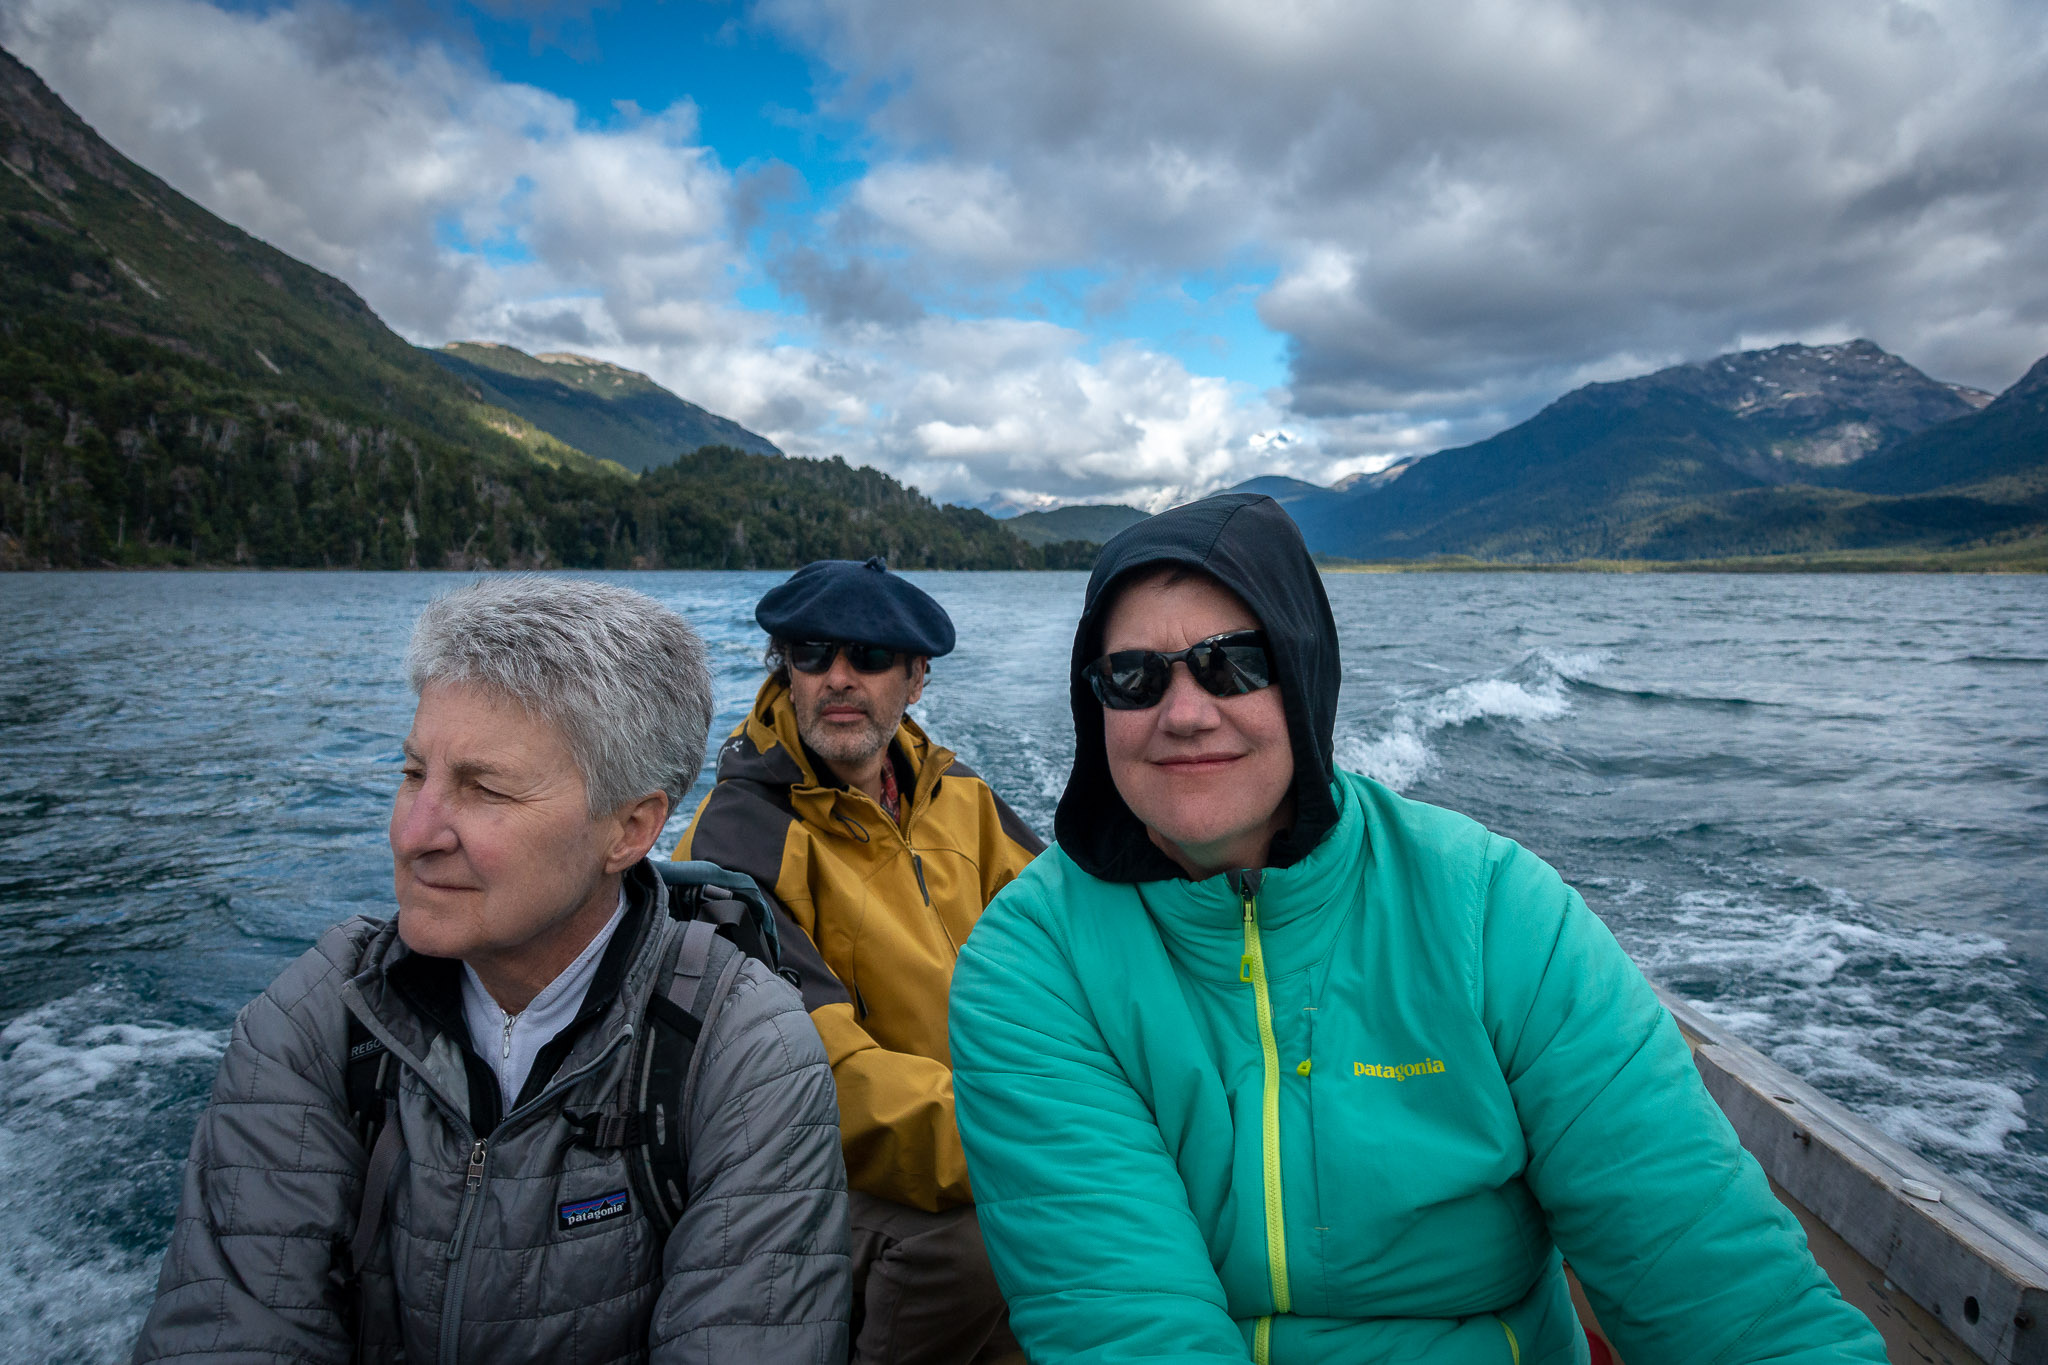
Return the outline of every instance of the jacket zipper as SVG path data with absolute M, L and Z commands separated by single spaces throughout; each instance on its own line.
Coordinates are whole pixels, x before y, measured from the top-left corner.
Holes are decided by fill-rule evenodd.
M 930 897 L 921 858 L 909 841 L 909 829 L 924 806 L 918 803 L 919 786 L 914 783 L 912 791 L 905 799 L 905 810 L 902 820 L 883 819 L 880 825 L 893 830 L 911 857 L 915 876 L 924 905 L 933 910 L 935 919 L 956 960 L 961 949 Z M 926 765 L 942 761 L 949 764 L 954 756 L 950 753 L 934 747 L 927 752 Z M 865 800 L 886 818 L 886 813 L 872 797 L 854 788 L 843 794 Z M 835 812 L 835 817 L 853 825 L 847 817 Z M 866 1012 L 863 1006 L 857 1017 L 864 1017 Z M 862 841 L 867 842 L 866 831 L 862 829 Z M 922 768 L 917 781 L 922 782 Z
M 443 1304 L 438 1359 L 440 1365 L 458 1365 L 460 1329 L 469 1258 L 479 1220 L 477 1212 L 488 1173 L 490 1138 L 475 1137 L 465 1172 L 465 1186 L 455 1230 L 445 1256 L 451 1263 Z M 607 1064 L 622 1045 L 630 1042 L 635 1033 L 630 1025 L 597 1056 L 568 1075 L 556 1078 L 539 1096 L 500 1120 L 500 1129 L 513 1118 L 540 1105 L 562 1089 Z
M 1279 1123 L 1279 1063 L 1256 908 L 1256 872 L 1237 873 L 1244 914 L 1244 951 L 1239 979 L 1252 983 L 1262 1055 L 1263 1085 L 1261 1129 L 1266 1238 L 1275 1314 L 1292 1311 L 1287 1272 Z M 1254 1331 L 1253 1356 L 1256 1365 L 1268 1365 L 1272 1315 L 1260 1317 Z
M 954 939 L 941 914 L 937 911 L 930 895 L 920 855 L 909 842 L 906 819 L 903 825 L 893 821 L 884 822 L 893 828 L 911 858 L 914 874 L 923 903 L 933 911 L 935 920 L 956 959 L 961 947 Z
M 476 1208 L 480 1203 L 487 1172 L 490 1139 L 478 1137 L 474 1140 L 465 1175 L 465 1187 L 455 1232 L 446 1253 L 451 1264 L 444 1297 L 438 1358 L 442 1365 L 456 1365 L 469 1251 L 473 1243 L 477 1223 Z

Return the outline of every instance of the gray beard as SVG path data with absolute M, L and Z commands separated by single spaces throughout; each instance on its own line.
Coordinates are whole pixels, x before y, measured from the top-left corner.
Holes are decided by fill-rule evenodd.
M 884 751 L 893 737 L 899 721 L 884 727 L 870 714 L 865 725 L 853 733 L 841 728 L 823 734 L 813 733 L 811 728 L 820 724 L 814 720 L 799 726 L 801 737 L 818 755 L 833 763 L 854 767 L 863 766 Z

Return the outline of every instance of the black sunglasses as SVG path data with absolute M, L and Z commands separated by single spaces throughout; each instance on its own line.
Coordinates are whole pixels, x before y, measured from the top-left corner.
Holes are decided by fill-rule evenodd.
M 1108 709 L 1133 710 L 1150 708 L 1161 701 L 1169 687 L 1172 663 L 1184 661 L 1193 680 L 1212 696 L 1225 697 L 1240 695 L 1264 688 L 1272 683 L 1272 664 L 1265 634 L 1257 629 L 1218 634 L 1178 651 L 1127 650 L 1108 654 L 1087 665 L 1083 671 L 1097 699 Z
M 885 646 L 866 643 L 838 641 L 802 641 L 789 644 L 787 657 L 790 666 L 807 675 L 823 674 L 831 668 L 835 657 L 842 653 L 851 667 L 858 673 L 873 674 L 888 670 L 899 656 L 899 652 Z

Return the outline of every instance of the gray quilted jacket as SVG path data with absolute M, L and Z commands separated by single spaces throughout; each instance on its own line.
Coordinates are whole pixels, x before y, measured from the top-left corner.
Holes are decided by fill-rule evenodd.
M 601 961 L 579 1020 L 543 1050 L 519 1102 L 501 1117 L 497 1081 L 467 1045 L 456 963 L 408 953 L 391 923 L 359 918 L 333 928 L 240 1015 L 187 1164 L 180 1210 L 135 1360 L 350 1362 L 361 1320 L 363 1358 L 417 1362 L 779 1362 L 844 1365 L 850 1303 L 847 1211 L 834 1090 L 822 1045 L 794 989 L 749 959 L 698 1045 L 702 1057 L 686 1124 L 690 1185 L 686 1213 L 662 1247 L 635 1194 L 623 1216 L 570 1218 L 571 1207 L 630 1189 L 621 1152 L 581 1146 L 568 1117 L 598 1109 L 611 1094 L 654 983 L 662 942 L 683 927 L 668 918 L 652 868 L 643 863 L 627 876 L 628 911 Z M 360 1279 L 360 1320 L 345 1276 L 367 1159 L 346 1112 L 343 1054 L 352 1010 L 402 1065 L 392 1121 L 402 1122 L 406 1154 L 392 1180 L 385 1230 Z

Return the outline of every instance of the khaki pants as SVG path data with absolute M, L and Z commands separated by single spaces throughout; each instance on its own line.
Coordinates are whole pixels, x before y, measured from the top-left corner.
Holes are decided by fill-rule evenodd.
M 854 1310 L 854 1365 L 993 1365 L 1024 1360 L 1007 1324 L 1007 1311 L 990 1268 L 972 1205 L 934 1214 L 855 1191 L 850 1193 Z

